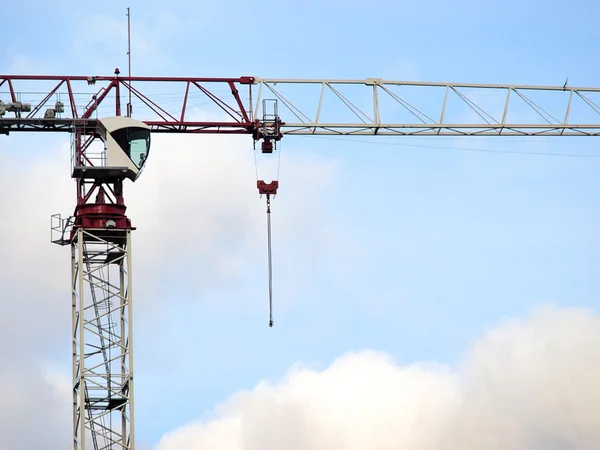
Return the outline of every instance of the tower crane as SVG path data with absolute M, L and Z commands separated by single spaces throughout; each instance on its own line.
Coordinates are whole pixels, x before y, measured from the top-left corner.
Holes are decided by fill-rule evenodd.
M 154 77 L 121 76 L 118 69 L 111 76 L 0 75 L 0 134 L 27 132 L 65 132 L 71 136 L 71 174 L 76 184 L 76 205 L 73 214 L 65 218 L 59 214 L 51 216 L 51 242 L 71 248 L 73 420 L 73 449 L 134 449 L 134 405 L 131 243 L 132 221 L 127 217 L 123 191 L 124 180 L 137 180 L 149 158 L 152 133 L 223 134 L 248 134 L 265 154 L 273 153 L 282 138 L 295 135 L 347 136 L 600 136 L 599 88 L 553 86 L 499 85 L 394 81 L 372 78 L 360 80 L 307 79 L 264 79 L 248 76 L 236 78 Z M 268 197 L 277 193 L 278 180 L 257 180 L 258 192 Z M 166 106 L 167 98 L 178 102 L 175 108 Z M 209 118 L 203 113 L 211 108 Z M 496 113 L 488 112 L 495 105 Z

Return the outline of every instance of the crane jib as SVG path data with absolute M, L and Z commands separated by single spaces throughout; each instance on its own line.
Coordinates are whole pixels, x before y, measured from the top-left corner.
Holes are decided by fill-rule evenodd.
M 325 79 L 270 79 L 247 76 L 226 78 L 188 77 L 120 77 L 118 70 L 111 76 L 0 75 L 0 133 L 23 132 L 70 132 L 93 133 L 97 117 L 128 115 L 144 122 L 155 133 L 226 134 L 250 134 L 256 140 L 266 138 L 265 151 L 269 151 L 269 145 L 287 135 L 398 136 L 597 136 L 600 132 L 600 87 L 543 86 L 525 85 L 399 81 L 370 78 L 361 80 Z M 132 98 L 125 112 L 120 110 L 125 98 Z

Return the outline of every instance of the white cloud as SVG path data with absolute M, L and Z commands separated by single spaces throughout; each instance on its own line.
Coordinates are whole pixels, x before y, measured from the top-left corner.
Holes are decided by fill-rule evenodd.
M 17 361 L 3 358 L 3 364 L 0 373 L 0 448 L 13 449 L 36 450 L 48 449 L 55 450 L 69 448 L 71 440 L 70 428 L 71 424 L 71 395 L 70 382 L 60 374 L 45 370 L 40 365 L 27 362 L 22 358 Z
M 400 365 L 385 355 L 371 351 L 344 355 L 322 371 L 301 367 L 292 368 L 283 380 L 276 383 L 261 382 L 254 390 L 234 395 L 202 420 L 188 424 L 164 436 L 156 450 L 180 450 L 229 448 L 233 450 L 304 449 L 406 449 L 435 450 L 444 449 L 481 450 L 512 449 L 593 450 L 600 439 L 600 387 L 597 382 L 600 372 L 600 318 L 587 311 L 546 308 L 537 311 L 527 320 L 512 321 L 490 332 L 477 343 L 457 370 L 438 365 Z
M 52 349 L 58 335 L 68 339 L 70 316 L 69 281 L 70 275 L 69 250 L 50 243 L 50 214 L 69 211 L 75 190 L 74 182 L 68 178 L 68 148 L 45 148 L 34 139 L 29 142 L 21 136 L 14 139 L 14 152 L 7 146 L 0 148 L 0 205 L 2 212 L 0 219 L 0 246 L 3 250 L 0 265 L 0 314 L 3 318 L 0 330 L 0 341 L 13 344 L 0 348 L 0 358 L 32 352 L 41 354 Z

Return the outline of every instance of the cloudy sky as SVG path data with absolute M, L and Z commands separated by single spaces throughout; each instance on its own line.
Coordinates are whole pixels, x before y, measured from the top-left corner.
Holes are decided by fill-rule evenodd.
M 136 442 L 141 450 L 225 450 L 334 449 L 592 450 L 600 440 L 600 337 L 599 138 L 361 138 L 357 140 L 286 137 L 281 147 L 280 193 L 273 203 L 274 289 L 275 327 L 268 328 L 265 207 L 257 192 L 251 137 L 156 135 L 147 167 L 138 182 L 126 186 L 128 213 L 134 223 Z M 563 85 L 599 87 L 597 54 L 599 4 L 590 0 L 536 2 L 391 2 L 283 2 L 259 4 L 246 2 L 158 1 L 50 2 L 35 0 L 3 4 L 3 44 L 0 48 L 0 74 L 111 75 L 116 67 L 126 70 L 126 6 L 132 7 L 133 75 L 220 77 L 367 78 L 455 82 Z M 49 244 L 50 214 L 72 212 L 76 190 L 69 176 L 69 138 L 65 134 L 25 135 L 0 136 L 0 358 L 0 449 L 57 450 L 71 446 L 69 250 Z

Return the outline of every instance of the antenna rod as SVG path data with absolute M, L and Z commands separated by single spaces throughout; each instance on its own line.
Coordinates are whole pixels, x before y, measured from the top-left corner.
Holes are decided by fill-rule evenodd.
M 127 11 L 127 17 L 128 41 L 127 46 L 128 44 L 127 56 L 128 54 L 128 74 L 131 79 L 131 27 L 130 20 L 131 16 L 130 13 L 130 9 L 128 6 Z M 127 116 L 131 118 L 132 112 L 132 100 L 131 85 L 131 81 L 129 81 L 130 88 L 129 89 L 129 98 L 127 108 Z

